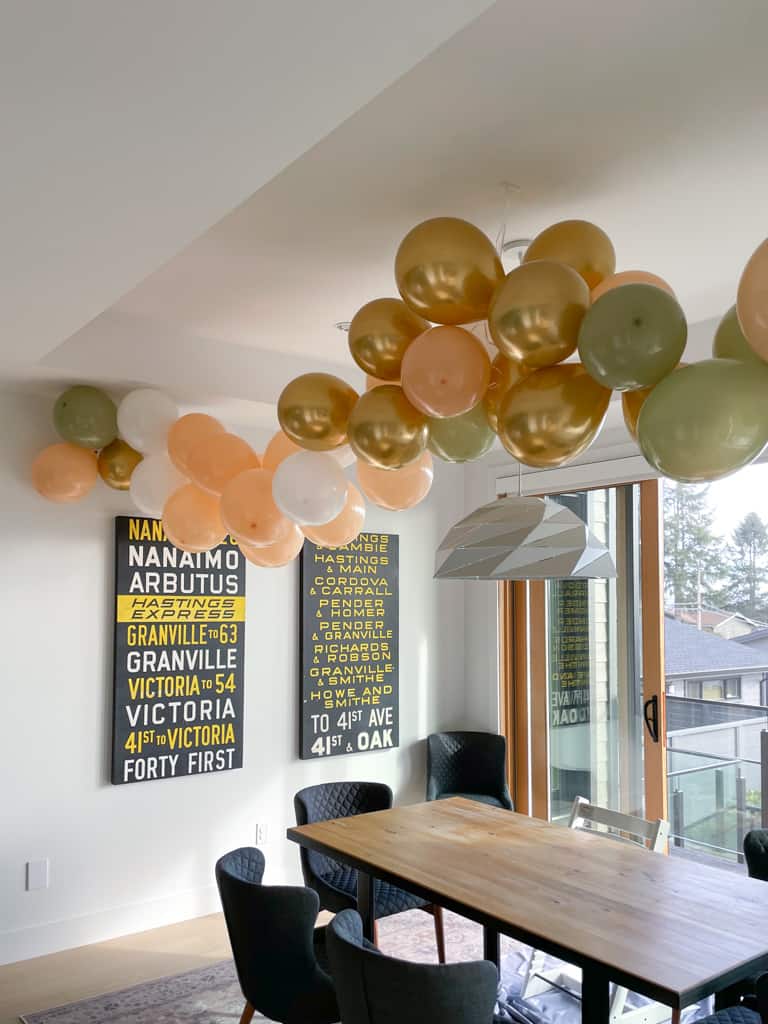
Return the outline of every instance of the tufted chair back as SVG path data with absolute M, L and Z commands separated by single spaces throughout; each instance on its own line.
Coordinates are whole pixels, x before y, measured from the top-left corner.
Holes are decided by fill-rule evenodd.
M 450 795 L 462 795 L 495 803 L 512 810 L 512 803 L 506 780 L 506 742 L 503 736 L 491 733 L 466 731 L 455 731 L 432 734 L 427 738 L 427 800 L 433 800 Z
M 764 881 L 768 881 L 768 829 L 759 828 L 749 831 L 744 839 L 743 848 L 749 876 Z

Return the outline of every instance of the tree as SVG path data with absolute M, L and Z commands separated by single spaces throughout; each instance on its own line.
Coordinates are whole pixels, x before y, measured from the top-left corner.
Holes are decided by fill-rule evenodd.
M 712 531 L 712 516 L 707 499 L 709 486 L 684 485 L 665 480 L 663 486 L 664 516 L 664 562 L 665 588 L 669 602 L 676 605 L 717 604 L 722 594 L 722 581 L 725 571 L 723 540 Z
M 737 611 L 753 619 L 764 620 L 768 614 L 768 596 L 766 592 L 768 580 L 768 528 L 755 512 L 750 512 L 741 521 L 733 532 L 728 552 L 728 564 L 725 576 L 725 587 L 726 605 L 729 610 Z

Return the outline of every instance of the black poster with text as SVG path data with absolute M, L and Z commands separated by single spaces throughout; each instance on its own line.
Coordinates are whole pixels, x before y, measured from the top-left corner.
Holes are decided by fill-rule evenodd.
M 242 767 L 245 599 L 244 556 L 230 539 L 208 553 L 184 553 L 166 540 L 161 521 L 138 516 L 116 516 L 116 585 L 112 767 L 113 785 L 233 769 Z
M 398 686 L 399 656 L 398 563 L 399 537 L 391 534 L 362 533 L 352 543 L 337 549 L 321 548 L 306 540 L 300 558 L 301 620 L 301 675 L 300 756 L 304 759 L 395 748 L 399 745 Z

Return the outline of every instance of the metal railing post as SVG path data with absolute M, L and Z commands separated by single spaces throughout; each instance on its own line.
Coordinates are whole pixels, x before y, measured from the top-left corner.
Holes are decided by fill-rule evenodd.
M 714 770 L 715 788 L 715 804 L 716 810 L 721 811 L 725 809 L 725 797 L 724 774 L 723 769 L 719 768 Z
M 761 730 L 760 739 L 761 765 L 760 769 L 761 787 L 761 826 L 768 829 L 768 730 Z
M 672 796 L 672 830 L 674 837 L 674 845 L 681 848 L 685 846 L 684 833 L 685 824 L 684 821 L 684 795 L 682 790 L 678 789 L 673 791 Z
M 744 863 L 743 847 L 743 843 L 745 831 L 746 803 L 746 778 L 741 774 L 740 767 L 736 779 L 736 799 L 737 811 L 736 820 L 737 828 L 736 832 L 737 856 L 737 860 L 740 864 Z

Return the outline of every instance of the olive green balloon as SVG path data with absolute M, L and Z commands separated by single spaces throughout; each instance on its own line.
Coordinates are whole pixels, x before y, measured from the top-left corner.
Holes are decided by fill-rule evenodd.
M 637 436 L 643 455 L 652 467 L 664 476 L 680 482 L 707 482 L 728 475 L 752 462 L 768 442 L 768 365 L 763 370 L 754 364 L 728 359 L 709 359 L 677 369 L 652 390 L 641 409 L 637 425 Z
M 604 387 L 620 391 L 634 390 L 654 386 L 672 371 L 680 361 L 687 340 L 687 324 L 682 310 L 675 298 L 662 289 L 646 284 L 627 284 L 604 293 L 587 312 L 580 327 L 578 345 L 581 361 L 590 375 Z
M 117 435 L 116 406 L 109 396 L 98 388 L 83 385 L 71 387 L 59 396 L 55 404 L 53 414 L 55 428 L 65 440 L 85 448 L 100 449 L 111 443 Z
M 428 418 L 429 432 L 428 447 L 433 454 L 447 462 L 465 462 L 479 458 L 491 449 L 496 436 L 488 422 L 484 406 L 481 401 L 469 411 L 455 417 L 439 418 Z
M 713 344 L 713 357 L 733 359 L 754 364 L 756 363 L 764 367 L 768 365 L 757 354 L 747 341 L 742 331 L 738 320 L 736 307 L 734 304 L 728 311 L 721 320 L 716 332 Z

